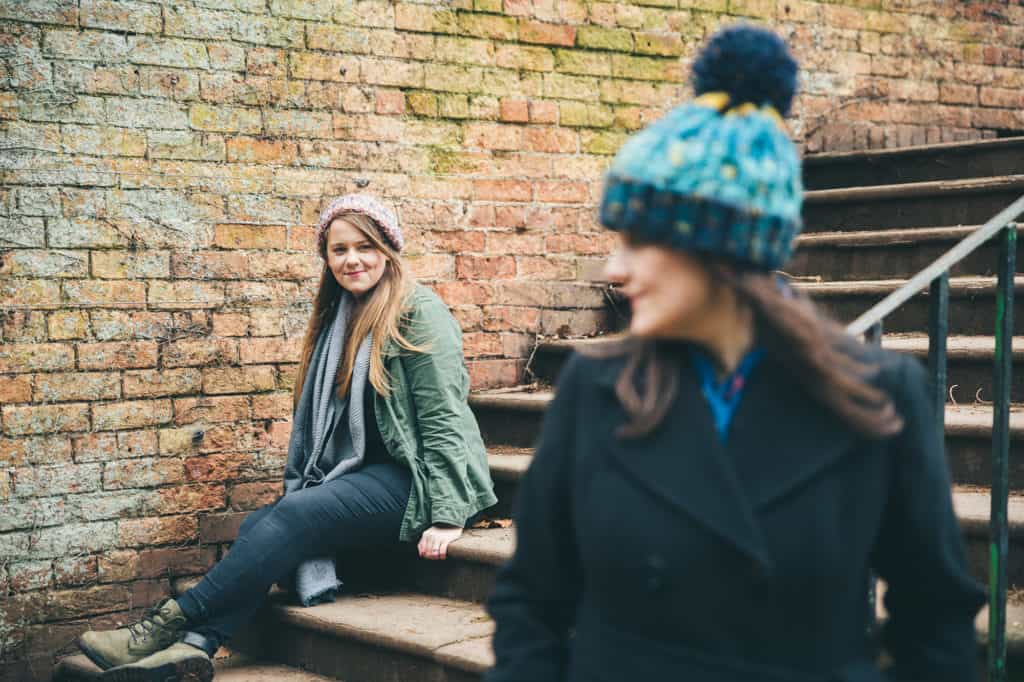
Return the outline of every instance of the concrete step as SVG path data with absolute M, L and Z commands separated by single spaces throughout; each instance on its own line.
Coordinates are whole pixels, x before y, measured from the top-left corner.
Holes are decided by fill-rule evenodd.
M 1024 173 L 1024 137 L 1017 137 L 962 143 L 947 143 L 891 149 L 808 155 L 803 161 L 805 188 L 812 190 L 845 187 L 930 181 L 1019 174 Z
M 950 336 L 947 341 L 947 381 L 953 401 L 962 404 L 991 399 L 993 394 L 992 381 L 994 358 L 994 336 Z M 561 368 L 571 351 L 605 342 L 615 336 L 580 339 L 547 339 L 539 341 L 529 368 L 533 376 L 542 383 L 554 384 Z M 913 355 L 926 362 L 928 350 L 928 337 L 921 334 L 888 334 L 883 337 L 883 347 Z M 1013 338 L 1014 363 L 1018 370 L 1012 373 L 1011 398 L 1013 402 L 1024 403 L 1024 371 L 1019 370 L 1024 366 L 1024 335 Z
M 786 273 L 795 277 L 815 280 L 846 281 L 910 277 L 926 267 L 980 226 L 965 226 L 875 230 L 853 230 L 838 232 L 818 232 L 801 235 L 797 240 L 797 248 L 793 257 L 785 267 Z M 995 239 L 975 250 L 951 270 L 951 276 L 994 276 L 997 272 L 999 246 Z M 1024 264 L 1024 224 L 1018 227 L 1017 260 Z
M 851 322 L 884 298 L 905 284 L 907 279 L 883 279 L 846 282 L 817 282 L 793 281 L 794 286 L 808 294 L 823 310 L 842 323 Z M 952 277 L 950 281 L 949 328 L 951 334 L 966 335 L 988 335 L 993 333 L 996 316 L 996 277 Z M 889 315 L 884 322 L 885 332 L 918 333 L 928 328 L 928 298 L 926 289 Z M 1015 295 L 1014 310 L 1015 320 L 1024 318 L 1024 276 L 1018 275 L 1015 279 Z
M 266 663 L 258 662 L 247 656 L 239 654 L 234 654 L 229 657 L 216 659 L 214 663 L 215 679 L 219 682 L 326 682 L 342 678 L 330 678 L 308 672 L 297 667 L 291 667 L 274 663 Z M 101 680 L 101 670 L 82 654 L 64 658 L 55 671 L 52 679 L 56 682 L 91 682 Z
M 945 225 L 981 225 L 1024 193 L 1024 174 L 991 177 L 816 190 L 805 193 L 803 216 L 805 233 L 836 231 L 869 230 Z
M 828 314 L 842 323 L 850 323 L 886 296 L 900 288 L 908 280 L 903 278 L 847 281 L 823 281 L 794 278 L 792 282 L 795 287 L 804 291 Z M 963 335 L 989 335 L 993 333 L 996 316 L 996 277 L 950 277 L 949 333 Z M 906 302 L 885 320 L 886 332 L 920 333 L 928 328 L 927 286 L 915 297 Z M 600 333 L 610 333 L 628 326 L 629 304 L 615 287 L 606 287 L 609 308 L 617 319 Z M 1015 319 L 1024 319 L 1024 275 L 1018 274 L 1015 280 Z M 557 334 L 562 337 L 571 337 L 571 334 Z
M 491 645 L 493 623 L 479 603 L 409 592 L 362 594 L 345 594 L 332 603 L 306 608 L 289 604 L 283 592 L 274 593 L 246 631 L 233 643 L 243 652 L 252 652 L 286 666 L 299 667 L 321 676 L 309 679 L 333 679 L 363 682 L 391 681 L 412 682 L 477 682 L 485 670 L 493 664 Z M 178 594 L 195 581 L 177 581 L 174 587 Z M 457 559 L 439 563 L 456 566 Z
M 346 594 L 331 604 L 305 608 L 289 605 L 282 593 L 277 592 L 240 639 L 239 648 L 293 666 L 299 665 L 315 674 L 346 680 L 400 680 L 404 682 L 423 682 L 480 680 L 480 676 L 493 662 L 490 640 L 494 626 L 482 607 L 483 598 L 490 592 L 497 568 L 513 554 L 515 539 L 512 528 L 471 530 L 451 547 L 451 557 L 445 562 L 418 562 L 419 569 L 430 574 L 416 583 L 417 592 L 377 592 L 373 594 Z M 1024 608 L 1013 602 L 1008 605 L 1007 626 L 1008 651 L 1014 670 L 1024 664 Z M 970 517 L 977 502 L 969 491 L 965 505 L 957 498 L 957 507 L 966 506 L 966 527 L 970 533 Z M 976 622 L 981 647 L 987 639 L 987 614 L 983 611 Z M 507 455 L 514 463 L 504 468 L 523 470 L 528 462 L 517 455 Z M 179 580 L 174 585 L 176 594 L 194 584 L 194 580 Z
M 476 415 L 486 442 L 492 447 L 532 448 L 539 434 L 543 414 L 552 396 L 551 390 L 515 392 L 479 392 L 470 396 L 470 403 Z M 991 405 L 946 405 L 946 449 L 954 479 L 958 484 L 989 486 L 991 479 Z M 1024 405 L 1011 405 L 1010 462 L 1010 487 L 1016 491 L 1024 491 Z M 502 485 L 508 485 L 510 476 L 505 473 Z

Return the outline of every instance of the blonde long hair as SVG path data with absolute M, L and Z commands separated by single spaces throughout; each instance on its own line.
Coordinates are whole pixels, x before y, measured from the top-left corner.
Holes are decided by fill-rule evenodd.
M 424 348 L 415 345 L 405 338 L 400 329 L 404 311 L 404 302 L 415 284 L 415 279 L 407 270 L 400 256 L 382 236 L 374 221 L 363 214 L 349 213 L 337 216 L 361 231 L 375 247 L 384 253 L 386 260 L 384 272 L 375 287 L 353 306 L 342 353 L 335 379 L 339 397 L 343 398 L 348 394 L 356 355 L 361 341 L 369 332 L 374 336 L 370 357 L 369 380 L 375 391 L 382 395 L 389 395 L 391 387 L 389 375 L 384 364 L 382 349 L 389 339 L 404 349 L 415 352 L 424 352 Z M 293 409 L 297 407 L 308 372 L 313 351 L 320 333 L 329 316 L 340 302 L 344 291 L 328 267 L 326 250 L 327 239 L 320 239 L 318 249 L 324 264 L 302 348 L 301 358 L 293 395 Z

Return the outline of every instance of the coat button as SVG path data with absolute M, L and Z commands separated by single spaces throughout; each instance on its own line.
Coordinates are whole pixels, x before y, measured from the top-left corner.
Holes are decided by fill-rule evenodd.
M 665 575 L 667 564 L 664 558 L 657 554 L 647 555 L 644 562 L 646 569 L 646 587 L 648 591 L 653 593 L 660 592 L 665 586 Z

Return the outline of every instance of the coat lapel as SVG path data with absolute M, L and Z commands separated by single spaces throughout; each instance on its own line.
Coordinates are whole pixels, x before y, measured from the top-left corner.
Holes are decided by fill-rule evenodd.
M 733 466 L 715 433 L 711 413 L 702 396 L 693 371 L 688 365 L 682 370 L 679 396 L 660 426 L 647 436 L 635 439 L 610 438 L 613 460 L 630 478 L 767 568 L 771 563 L 750 503 Z M 613 391 L 617 371 L 602 376 L 607 391 Z M 611 421 L 621 424 L 625 418 L 614 394 L 606 397 L 615 402 L 619 418 Z M 620 369 L 620 363 L 611 363 Z
M 853 450 L 858 437 L 844 423 L 805 391 L 782 366 L 767 355 L 751 375 L 732 423 L 726 447 L 730 458 L 735 463 L 743 485 L 755 509 L 766 506 L 797 490 Z
M 755 512 L 805 485 L 852 450 L 857 438 L 841 421 L 810 396 L 792 379 L 792 375 L 767 355 L 751 373 L 724 445 L 715 433 L 711 413 L 702 394 L 694 370 L 687 363 L 681 370 L 679 395 L 660 427 L 646 437 L 627 440 L 609 437 L 613 460 L 626 475 L 678 510 L 692 518 L 770 571 L 772 563 Z M 604 388 L 604 398 L 614 403 L 615 428 L 626 418 L 613 393 L 622 362 L 603 363 L 596 380 Z

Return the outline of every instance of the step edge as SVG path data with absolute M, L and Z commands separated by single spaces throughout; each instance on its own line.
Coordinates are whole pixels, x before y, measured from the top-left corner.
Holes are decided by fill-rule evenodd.
M 852 162 L 862 160 L 909 156 L 934 153 L 934 154 L 947 153 L 951 151 L 962 151 L 966 153 L 978 150 L 987 150 L 991 148 L 1024 146 L 1024 136 L 1013 136 L 1015 137 L 959 142 L 949 142 L 878 149 L 855 150 L 839 152 L 825 152 L 805 155 L 802 159 L 803 166 L 819 166 L 833 163 Z
M 972 411 L 983 412 L 990 418 L 991 408 L 986 406 L 964 405 L 947 405 L 946 416 L 946 436 L 984 436 L 991 433 L 991 427 L 977 423 L 977 420 L 968 420 L 964 417 Z M 1015 403 L 1011 405 L 1010 422 L 1010 437 L 1014 440 L 1024 440 L 1024 404 Z M 523 410 L 521 405 L 513 404 L 509 406 L 510 410 L 521 411 L 544 412 L 554 395 L 553 391 L 536 392 L 538 404 L 543 399 L 543 404 L 532 405 L 529 410 Z M 501 402 L 502 396 L 493 396 L 486 406 L 493 409 L 505 409 L 506 404 Z M 469 403 L 474 404 L 472 394 Z
M 342 639 L 348 638 L 367 644 L 397 651 L 413 656 L 427 659 L 442 665 L 450 665 L 466 672 L 475 673 L 486 670 L 489 665 L 485 663 L 483 668 L 478 667 L 482 663 L 467 656 L 437 655 L 445 648 L 466 642 L 478 640 L 493 636 L 491 634 L 469 637 L 432 647 L 397 634 L 367 630 L 339 619 L 327 619 L 310 612 L 317 607 L 305 607 L 276 603 L 269 605 L 275 618 L 304 630 L 309 629 L 333 638 Z M 447 602 L 451 605 L 459 605 L 461 609 L 470 606 L 489 619 L 482 604 L 434 596 L 430 599 L 437 602 Z M 401 593 L 423 597 L 421 593 Z
M 860 280 L 820 282 L 792 281 L 794 288 L 805 291 L 810 295 L 838 296 L 843 295 L 887 294 L 897 290 L 908 282 L 908 279 L 887 279 L 885 280 Z M 950 277 L 949 282 L 950 296 L 964 296 L 974 294 L 994 294 L 997 288 L 997 277 Z M 1014 280 L 1015 293 L 1024 292 L 1024 275 L 1015 275 Z M 927 295 L 927 289 L 922 289 L 921 295 Z
M 951 194 L 955 195 L 980 193 L 992 191 L 1004 191 L 1016 188 L 1024 188 L 1024 174 L 982 177 L 956 180 L 935 180 L 907 183 L 810 190 L 804 193 L 804 204 L 848 203 L 867 200 L 891 200 Z
M 994 337 L 978 335 L 954 335 L 947 338 L 947 358 L 957 360 L 990 360 L 994 355 Z M 918 355 L 926 355 L 928 348 L 928 336 L 923 334 L 895 334 L 883 335 L 882 348 Z M 614 341 L 613 337 L 589 337 L 584 344 L 578 343 L 584 339 L 542 339 L 537 343 L 537 354 L 545 353 L 564 354 L 576 351 L 581 347 L 594 346 Z M 1014 357 L 1024 358 L 1024 335 L 1013 337 L 1012 349 Z M 987 347 L 983 348 L 974 340 L 983 340 L 990 341 Z
M 797 249 L 811 249 L 845 247 L 853 248 L 863 246 L 901 246 L 912 245 L 924 242 L 936 242 L 959 241 L 983 226 L 977 225 L 966 226 L 924 227 L 856 230 L 858 229 L 808 232 L 799 235 L 795 241 Z M 1017 233 L 1024 235 L 1024 223 L 1017 223 Z

